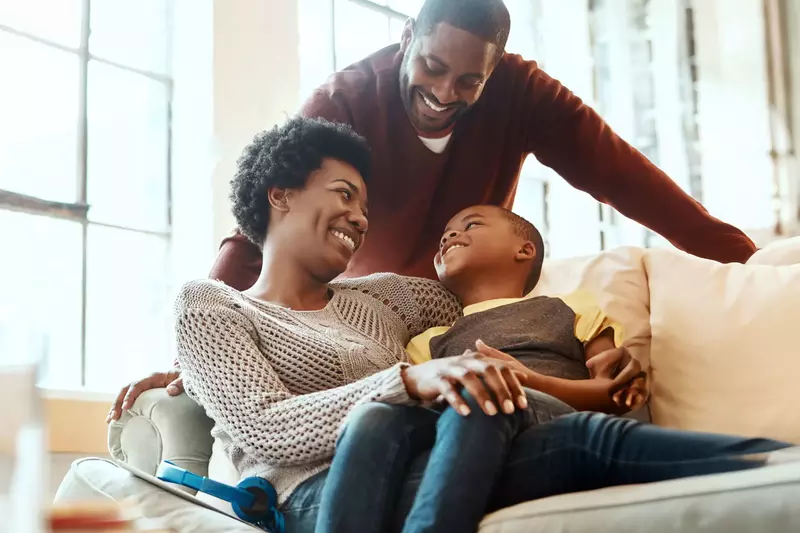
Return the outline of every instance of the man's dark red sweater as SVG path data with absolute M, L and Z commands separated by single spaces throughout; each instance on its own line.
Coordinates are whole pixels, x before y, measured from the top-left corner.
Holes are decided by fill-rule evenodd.
M 335 74 L 308 99 L 300 113 L 349 124 L 370 143 L 373 153 L 373 174 L 369 184 L 370 230 L 364 245 L 354 257 L 346 274 L 351 277 L 383 271 L 434 278 L 433 259 L 441 233 L 450 217 L 463 208 L 480 203 L 512 207 L 521 165 L 529 153 L 561 175 L 567 182 L 658 233 L 685 252 L 722 262 L 744 262 L 756 251 L 754 244 L 740 230 L 715 218 L 637 150 L 617 136 L 595 111 L 533 63 L 513 54 L 506 54 L 491 76 L 479 101 L 458 121 L 445 151 L 437 154 L 423 144 L 407 116 L 400 96 L 399 67 L 403 57 L 398 45 L 390 46 Z M 223 242 L 211 276 L 241 290 L 251 287 L 258 276 L 261 262 L 260 250 L 238 232 Z

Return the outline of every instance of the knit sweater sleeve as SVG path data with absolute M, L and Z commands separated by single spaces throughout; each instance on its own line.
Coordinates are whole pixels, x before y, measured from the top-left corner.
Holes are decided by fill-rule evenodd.
M 553 169 L 573 186 L 614 207 L 622 213 L 663 236 L 680 249 L 695 255 L 723 262 L 744 262 L 756 251 L 755 245 L 742 231 L 711 216 L 703 206 L 683 191 L 674 181 L 643 155 L 617 135 L 597 113 L 565 87 L 531 63 L 527 63 L 529 71 L 524 100 L 526 108 L 523 115 L 527 125 L 527 148 L 542 163 Z
M 373 401 L 404 403 L 409 401 L 401 376 L 402 363 L 350 384 L 309 394 L 297 395 L 288 390 L 261 350 L 256 329 L 249 319 L 235 309 L 217 303 L 203 304 L 203 297 L 195 290 L 184 288 L 176 304 L 176 333 L 179 359 L 188 393 L 204 407 L 210 417 L 247 453 L 258 460 L 277 466 L 292 466 L 329 458 L 333 455 L 338 430 L 351 408 L 358 404 Z

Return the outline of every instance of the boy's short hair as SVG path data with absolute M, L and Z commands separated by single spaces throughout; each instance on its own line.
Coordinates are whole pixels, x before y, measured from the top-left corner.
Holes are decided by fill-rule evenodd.
M 505 208 L 497 207 L 505 216 L 518 236 L 533 243 L 535 250 L 535 254 L 525 286 L 525 294 L 529 293 L 537 284 L 540 278 L 545 252 L 545 247 L 543 237 L 535 226 L 525 218 Z

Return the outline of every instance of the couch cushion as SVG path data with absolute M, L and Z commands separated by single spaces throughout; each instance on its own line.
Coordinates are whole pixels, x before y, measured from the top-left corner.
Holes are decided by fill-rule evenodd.
M 115 459 L 130 464 L 147 473 L 154 474 L 163 460 L 170 460 L 178 466 L 205 477 L 208 472 L 208 463 L 212 445 L 211 430 L 214 424 L 205 414 L 204 410 L 185 393 L 174 397 L 168 395 L 165 388 L 147 390 L 139 396 L 131 409 L 123 413 L 119 420 L 109 426 L 108 440 L 110 453 Z
M 726 474 L 688 478 L 644 485 L 617 487 L 595 491 L 564 495 L 521 504 L 490 515 L 481 523 L 480 533 L 527 533 L 548 532 L 571 533 L 701 533 L 782 533 L 800 530 L 800 462 Z
M 762 249 L 758 250 L 747 262 L 747 264 L 754 264 L 776 266 L 780 266 L 800 264 L 800 237 L 793 237 L 795 238 L 783 239 L 770 244 Z
M 649 280 L 652 336 L 651 355 L 652 381 L 651 412 L 654 423 L 684 429 L 769 437 L 800 443 L 800 411 L 794 408 L 800 364 L 795 336 L 800 318 L 800 266 L 726 265 L 690 256 L 677 250 L 650 250 L 644 258 Z
M 130 499 L 136 502 L 146 518 L 160 519 L 178 533 L 251 533 L 262 530 L 255 528 L 229 517 L 185 500 L 140 479 L 110 461 L 103 459 L 89 458 L 75 461 L 59 488 L 55 498 L 56 503 L 74 500 L 111 499 L 117 501 Z
M 649 291 L 643 263 L 644 249 L 629 247 L 623 247 L 589 257 L 562 260 L 546 261 L 543 266 L 541 279 L 530 295 L 534 296 L 541 295 L 557 296 L 580 290 L 586 291 L 594 295 L 605 313 L 619 322 L 624 327 L 627 339 L 625 345 L 629 347 L 632 355 L 646 367 L 649 360 L 650 338 L 649 309 Z

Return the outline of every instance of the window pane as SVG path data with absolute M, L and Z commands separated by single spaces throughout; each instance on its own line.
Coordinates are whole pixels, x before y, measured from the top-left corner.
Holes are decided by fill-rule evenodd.
M 169 0 L 91 0 L 91 24 L 90 51 L 93 55 L 125 65 L 153 72 L 166 73 L 168 69 L 168 19 Z
M 388 6 L 397 11 L 411 17 L 416 18 L 425 0 L 388 0 Z
M 405 20 L 395 18 L 391 18 L 389 23 L 389 27 L 390 41 L 393 43 L 399 43 L 401 39 L 402 34 L 405 24 Z
M 88 110 L 88 180 L 89 216 L 91 220 L 112 224 L 152 230 L 165 230 L 167 226 L 168 154 L 167 101 L 168 96 L 166 88 L 162 83 L 121 69 L 92 61 L 89 65 Z
M 78 56 L 0 32 L 0 130 L 0 188 L 53 200 L 71 202 L 76 200 L 78 89 Z
M 338 0 L 335 9 L 335 23 L 336 69 L 342 69 L 356 62 L 390 44 L 399 41 L 389 34 L 389 17 L 368 8 L 356 4 L 348 0 Z
M 0 23 L 20 31 L 76 48 L 79 46 L 81 29 L 81 0 L 5 0 L 0 3 Z
M 167 295 L 167 241 L 161 237 L 91 225 L 88 230 L 87 245 L 87 341 L 86 349 L 87 388 L 98 391 L 117 390 L 120 384 L 169 365 L 168 348 L 168 334 L 171 323 Z
M 81 332 L 82 229 L 78 223 L 0 210 L 0 239 L 6 252 L 0 266 L 0 332 L 7 328 L 29 328 L 44 347 L 42 385 L 51 388 L 75 388 L 80 386 Z

